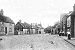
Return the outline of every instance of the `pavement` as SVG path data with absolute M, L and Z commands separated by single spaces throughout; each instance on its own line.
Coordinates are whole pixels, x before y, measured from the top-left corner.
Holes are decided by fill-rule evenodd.
M 61 36 L 61 38 L 62 38 L 69 43 L 75 47 L 75 38 L 71 38 L 71 41 L 70 39 L 69 41 L 67 36 Z

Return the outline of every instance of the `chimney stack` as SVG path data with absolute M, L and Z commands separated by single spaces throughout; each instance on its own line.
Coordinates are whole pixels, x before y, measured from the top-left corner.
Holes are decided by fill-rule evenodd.
M 1 9 L 0 14 L 1 15 L 3 15 L 4 12 L 3 9 Z

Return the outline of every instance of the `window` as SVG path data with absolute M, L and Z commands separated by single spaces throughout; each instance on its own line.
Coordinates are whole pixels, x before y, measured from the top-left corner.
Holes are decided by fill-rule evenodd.
M 4 22 L 0 22 L 0 25 L 4 25 Z
M 0 32 L 4 32 L 4 27 L 1 27 L 0 30 Z
M 12 32 L 12 28 L 9 28 L 9 32 Z
M 4 25 L 4 22 L 1 23 Z

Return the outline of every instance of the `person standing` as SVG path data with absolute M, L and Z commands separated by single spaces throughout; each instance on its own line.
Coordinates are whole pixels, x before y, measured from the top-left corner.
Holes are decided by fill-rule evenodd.
M 71 34 L 69 30 L 69 28 L 67 32 L 68 38 L 69 41 L 71 38 Z

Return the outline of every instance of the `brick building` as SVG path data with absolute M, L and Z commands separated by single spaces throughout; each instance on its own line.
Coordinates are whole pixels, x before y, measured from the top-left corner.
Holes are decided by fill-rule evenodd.
M 75 4 L 73 7 L 73 11 L 69 12 L 69 13 L 64 15 L 64 16 L 60 18 L 61 28 L 61 30 L 65 32 L 66 34 L 68 29 L 69 30 L 71 34 L 71 37 L 75 37 Z
M 74 4 L 72 13 L 71 13 L 67 19 L 69 19 L 69 23 L 68 23 L 71 34 L 71 37 L 75 37 L 75 4 Z

